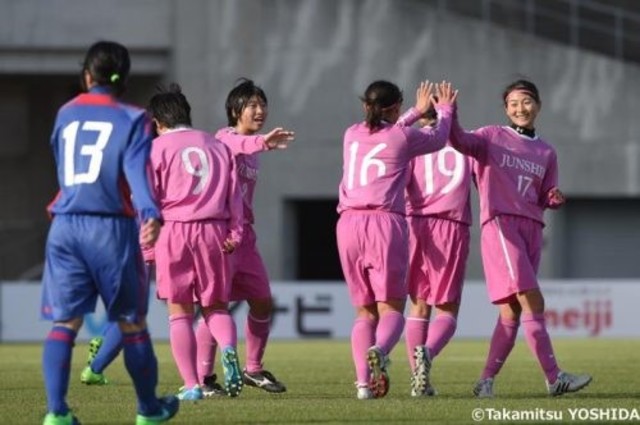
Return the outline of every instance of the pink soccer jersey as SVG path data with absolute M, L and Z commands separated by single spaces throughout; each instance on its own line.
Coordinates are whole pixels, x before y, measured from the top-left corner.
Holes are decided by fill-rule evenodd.
M 253 198 L 257 182 L 259 164 L 258 159 L 258 153 L 269 150 L 262 135 L 244 135 L 237 133 L 233 127 L 226 127 L 216 132 L 216 137 L 228 146 L 234 154 L 238 167 L 238 176 L 243 196 L 244 210 L 244 227 L 243 240 L 231 257 L 232 265 L 233 283 L 231 293 L 231 299 L 236 301 L 248 299 L 267 299 L 271 297 L 268 275 L 266 268 L 257 247 L 255 231 L 252 226 L 254 221 L 253 204 Z
M 414 216 L 432 216 L 452 220 L 471 225 L 472 220 L 471 216 L 470 195 L 472 159 L 460 153 L 448 145 L 441 150 L 414 158 L 411 163 L 411 179 L 407 188 L 407 215 Z
M 239 135 L 233 127 L 226 127 L 216 131 L 216 138 L 221 141 L 230 148 L 236 159 L 238 177 L 243 199 L 244 207 L 244 223 L 254 223 L 253 200 L 258 177 L 259 161 L 257 153 L 268 150 L 263 136 L 259 135 Z
M 414 158 L 410 166 L 412 172 L 410 181 L 406 191 L 408 216 L 431 216 L 460 222 L 471 226 L 470 187 L 473 163 L 473 159 L 458 152 L 448 144 L 443 149 Z M 412 126 L 420 117 L 421 113 L 414 108 L 411 108 L 399 118 L 397 124 L 404 126 Z M 428 131 L 431 127 L 425 126 L 423 130 Z
M 384 123 L 382 129 L 372 133 L 364 122 L 353 125 L 345 132 L 343 147 L 343 175 L 339 190 L 339 201 L 338 212 L 349 210 L 377 210 L 405 214 L 405 189 L 410 177 L 409 162 L 414 157 L 436 151 L 442 148 L 449 134 L 453 107 L 441 106 L 438 111 L 441 118 L 433 129 L 421 130 Z
M 408 292 L 411 297 L 424 300 L 430 305 L 438 305 L 451 302 L 460 303 L 465 271 L 469 248 L 469 227 L 471 223 L 470 188 L 473 159 L 463 155 L 446 145 L 442 150 L 414 158 L 411 163 L 411 178 L 406 190 L 410 232 L 409 245 L 409 275 Z M 421 116 L 413 107 L 397 121 L 402 125 L 411 125 Z
M 451 144 L 459 151 L 474 158 L 476 162 L 476 177 L 480 201 L 480 217 L 482 225 L 497 215 L 513 215 L 526 217 L 542 223 L 544 209 L 548 207 L 547 200 L 548 192 L 557 185 L 558 175 L 557 156 L 554 148 L 537 136 L 533 138 L 518 133 L 510 127 L 502 126 L 487 126 L 472 132 L 465 132 L 455 122 L 451 132 Z
M 186 222 L 216 219 L 229 221 L 230 237 L 237 241 L 241 241 L 243 216 L 242 199 L 235 171 L 235 161 L 229 149 L 208 133 L 190 128 L 181 128 L 166 133 L 156 138 L 152 143 L 150 158 L 153 191 L 159 201 L 164 221 Z

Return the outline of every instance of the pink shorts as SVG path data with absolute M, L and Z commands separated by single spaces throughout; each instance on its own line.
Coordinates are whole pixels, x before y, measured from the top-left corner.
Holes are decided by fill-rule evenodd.
M 456 221 L 434 217 L 418 216 L 410 216 L 408 220 L 410 231 L 409 255 L 410 263 L 408 289 L 410 297 L 425 300 L 428 305 L 439 305 L 447 303 L 460 303 L 469 249 L 470 234 L 468 225 Z
M 213 220 L 211 221 L 179 222 L 165 222 L 155 247 L 157 291 L 158 298 L 177 304 L 199 304 L 204 307 L 212 306 L 216 302 L 228 302 L 231 288 L 230 256 L 222 252 L 222 244 L 228 233 L 228 226 L 226 221 Z
M 524 217 L 509 215 L 500 215 L 487 222 L 482 226 L 481 237 L 481 245 L 482 259 L 489 297 L 492 303 L 497 304 L 511 302 L 516 294 L 525 291 L 538 288 L 537 274 L 540 260 L 542 245 L 542 230 L 543 226 L 540 222 Z
M 405 217 L 398 214 L 374 211 L 344 211 L 337 222 L 337 240 L 339 254 L 344 276 L 347 283 L 352 304 L 356 306 L 364 306 L 387 300 L 404 300 L 407 295 L 406 281 L 408 265 L 408 229 Z
M 230 299 L 236 301 L 259 299 L 271 299 L 270 285 L 266 268 L 260 255 L 257 248 L 257 239 L 256 234 L 251 224 L 245 224 L 244 227 L 242 241 L 231 256 L 232 274 L 233 275 Z

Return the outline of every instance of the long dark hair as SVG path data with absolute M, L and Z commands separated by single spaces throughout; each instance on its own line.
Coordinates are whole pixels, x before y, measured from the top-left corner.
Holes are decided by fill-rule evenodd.
M 388 81 L 382 80 L 378 80 L 370 84 L 365 91 L 364 95 L 360 98 L 366 107 L 366 115 L 365 120 L 369 129 L 373 132 L 381 127 L 385 112 L 389 108 L 403 101 L 403 96 L 401 91 L 398 86 Z
M 129 53 L 126 47 L 116 42 L 108 41 L 99 41 L 94 44 L 88 49 L 83 63 L 82 74 L 87 70 L 91 76 L 93 81 L 98 85 L 110 87 L 112 92 L 117 95 L 121 95 L 125 89 L 131 66 Z M 89 89 L 84 86 L 84 79 L 83 76 L 81 79 L 84 90 Z

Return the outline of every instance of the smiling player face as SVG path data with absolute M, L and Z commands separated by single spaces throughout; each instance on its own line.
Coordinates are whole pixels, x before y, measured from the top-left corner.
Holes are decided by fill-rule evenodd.
M 252 96 L 242 111 L 240 116 L 237 121 L 236 130 L 241 134 L 253 134 L 261 130 L 268 116 L 268 108 L 264 100 L 256 96 Z
M 533 130 L 536 118 L 540 110 L 540 106 L 527 92 L 519 90 L 515 90 L 507 96 L 505 108 L 505 113 L 512 123 L 520 127 L 521 127 Z

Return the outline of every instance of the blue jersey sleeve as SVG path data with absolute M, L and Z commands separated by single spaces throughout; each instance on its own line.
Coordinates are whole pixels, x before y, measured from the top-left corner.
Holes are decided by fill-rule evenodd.
M 160 220 L 161 216 L 159 210 L 151 192 L 147 175 L 147 165 L 152 141 L 151 124 L 145 114 L 141 114 L 134 125 L 131 138 L 125 151 L 123 169 L 125 175 L 133 196 L 133 203 L 138 213 L 138 217 L 144 222 L 151 218 Z

